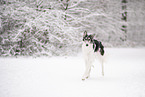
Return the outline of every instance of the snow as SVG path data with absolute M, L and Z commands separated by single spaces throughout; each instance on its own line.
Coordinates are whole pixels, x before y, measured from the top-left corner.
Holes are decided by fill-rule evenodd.
M 82 54 L 80 54 L 78 56 L 68 57 L 56 57 L 48 58 L 44 57 L 36 58 L 0 58 L 0 97 L 145 97 L 145 48 L 106 48 L 106 61 L 104 65 L 105 71 L 105 77 L 101 76 L 101 66 L 97 60 L 94 64 L 94 68 L 92 68 L 91 74 L 90 78 L 84 81 L 81 80 L 83 74 L 85 70 L 84 59 L 83 61 Z

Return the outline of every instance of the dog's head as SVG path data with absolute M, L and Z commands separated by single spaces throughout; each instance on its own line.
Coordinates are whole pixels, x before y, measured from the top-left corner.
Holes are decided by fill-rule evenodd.
M 93 39 L 95 35 L 88 35 L 86 30 L 83 35 L 83 40 L 86 44 L 86 46 L 89 46 L 89 44 L 93 43 Z

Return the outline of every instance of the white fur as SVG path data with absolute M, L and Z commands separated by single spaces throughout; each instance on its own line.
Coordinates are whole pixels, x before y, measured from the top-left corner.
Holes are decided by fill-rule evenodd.
M 84 55 L 85 65 L 86 69 L 84 74 L 82 78 L 82 80 L 84 80 L 90 76 L 91 66 L 92 68 L 93 63 L 95 60 L 95 58 L 96 60 L 98 55 L 98 58 L 102 65 L 102 75 L 104 75 L 103 59 L 102 57 L 104 57 L 100 55 L 100 52 L 94 52 L 93 45 L 93 43 L 90 43 L 86 41 L 84 41 L 82 47 L 83 57 Z M 85 45 L 88 44 L 88 46 Z

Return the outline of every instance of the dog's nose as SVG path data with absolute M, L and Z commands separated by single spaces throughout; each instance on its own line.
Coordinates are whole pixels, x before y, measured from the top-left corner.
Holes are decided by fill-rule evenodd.
M 85 45 L 88 46 L 88 44 Z

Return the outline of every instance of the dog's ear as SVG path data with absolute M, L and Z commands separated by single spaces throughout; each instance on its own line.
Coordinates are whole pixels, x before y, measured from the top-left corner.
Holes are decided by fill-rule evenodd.
M 87 36 L 87 31 L 84 31 L 83 37 Z

